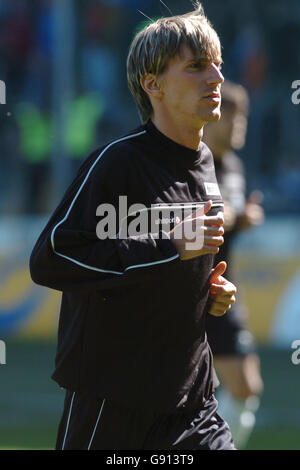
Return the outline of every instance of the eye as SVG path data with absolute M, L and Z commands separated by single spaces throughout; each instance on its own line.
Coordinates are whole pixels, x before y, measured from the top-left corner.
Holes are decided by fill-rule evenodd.
M 199 64 L 195 63 L 193 63 L 189 65 L 189 68 L 193 68 L 194 70 L 194 68 L 198 68 Z
M 189 68 L 196 70 L 199 69 L 199 70 L 203 70 L 206 66 L 207 64 L 204 62 L 194 62 L 189 65 Z

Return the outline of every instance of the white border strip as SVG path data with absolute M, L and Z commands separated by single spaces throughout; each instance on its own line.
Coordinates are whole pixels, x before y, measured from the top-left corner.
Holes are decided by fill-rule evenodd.
M 120 224 L 120 228 L 119 232 L 116 236 L 118 239 L 121 232 L 123 222 L 130 217 L 136 216 L 138 214 L 146 211 L 157 210 L 161 210 L 161 211 L 166 209 L 170 211 L 180 209 L 198 209 L 205 204 L 206 200 L 202 202 L 188 203 L 183 203 L 180 205 L 177 203 L 173 204 L 175 205 L 169 204 L 154 204 L 150 207 L 143 208 L 134 212 L 130 213 L 126 216 L 121 219 Z M 214 203 L 213 202 L 211 207 L 224 207 L 224 203 L 218 202 Z M 125 269 L 131 269 L 129 268 L 131 267 L 127 268 Z
M 54 237 L 56 229 L 63 223 L 66 221 L 79 195 L 87 181 L 92 171 L 103 155 L 111 146 L 119 142 L 142 135 L 146 133 L 146 130 L 138 133 L 127 136 L 117 140 L 111 143 L 102 151 L 93 164 L 87 174 L 85 178 L 73 199 L 67 212 L 65 216 L 61 221 L 56 224 L 51 233 L 51 242 L 52 248 L 54 253 L 61 257 L 70 261 L 80 266 L 94 271 L 119 275 L 121 275 L 129 269 L 154 265 L 169 262 L 179 257 L 178 254 L 170 258 L 155 262 L 131 266 L 127 267 L 123 272 L 114 271 L 110 270 L 106 270 L 92 266 L 82 263 L 77 260 L 56 251 Z
M 67 212 L 64 218 L 59 222 L 55 225 L 51 233 L 51 242 L 52 248 L 54 253 L 61 257 L 70 261 L 80 266 L 97 272 L 121 275 L 125 272 L 130 269 L 149 266 L 169 262 L 178 258 L 179 258 L 179 253 L 170 258 L 155 262 L 129 266 L 122 272 L 107 270 L 92 266 L 84 264 L 77 260 L 56 251 L 54 237 L 56 229 L 62 224 L 66 221 L 77 199 L 88 179 L 94 168 L 97 164 L 103 155 L 110 147 L 119 142 L 133 138 L 147 133 L 147 130 L 141 132 L 124 137 L 112 142 L 107 146 L 103 150 L 92 165 L 73 199 Z M 191 206 L 194 207 L 198 203 L 191 203 Z M 217 206 L 217 203 L 213 203 L 212 206 Z M 184 207 L 184 205 L 179 205 L 180 207 Z M 221 207 L 224 204 L 220 204 Z
M 87 451 L 88 450 L 90 450 L 91 445 L 97 428 L 99 420 L 101 416 L 103 408 L 105 401 L 105 399 L 104 399 L 101 406 L 98 416 L 93 432 L 89 443 Z
M 73 405 L 73 401 L 75 396 L 75 392 L 73 392 L 72 398 L 69 411 L 66 427 L 64 438 L 61 451 L 62 450 L 64 450 L 64 449 L 66 438 L 68 431 L 70 419 Z
M 54 235 L 56 230 L 61 224 L 65 222 L 69 215 L 77 199 L 88 179 L 95 166 L 96 166 L 98 162 L 106 151 L 107 150 L 113 145 L 122 141 L 141 135 L 146 133 L 146 131 L 142 131 L 142 132 L 128 136 L 125 137 L 117 140 L 111 143 L 107 146 L 104 149 L 99 155 L 95 161 L 92 165 L 81 185 L 73 199 L 67 212 L 64 218 L 59 222 L 56 225 L 53 229 L 51 233 L 51 244 L 54 252 L 59 255 L 61 256 L 62 255 L 55 250 Z

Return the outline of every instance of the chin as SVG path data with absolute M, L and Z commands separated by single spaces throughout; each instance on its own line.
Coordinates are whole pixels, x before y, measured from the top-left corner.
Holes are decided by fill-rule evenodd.
M 202 110 L 202 115 L 201 117 L 203 121 L 210 122 L 214 122 L 219 121 L 220 117 L 221 119 L 221 114 L 220 107 L 218 106 L 214 108 L 212 108 L 204 113 Z
M 212 113 L 211 115 L 207 116 L 207 122 L 216 122 L 220 120 L 221 114 L 220 112 L 215 112 L 217 113 Z

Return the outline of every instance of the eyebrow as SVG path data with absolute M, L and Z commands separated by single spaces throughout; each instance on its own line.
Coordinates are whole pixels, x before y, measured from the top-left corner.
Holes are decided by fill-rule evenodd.
M 214 60 L 206 56 L 200 57 L 195 56 L 194 58 L 191 58 L 185 61 L 185 65 L 187 65 L 191 63 L 203 63 L 208 62 L 206 63 L 212 62 L 217 63 L 220 65 L 224 64 L 223 63 L 223 61 L 221 57 L 217 58 Z
M 214 58 L 204 55 L 205 56 L 198 56 L 196 55 L 192 57 L 191 58 L 186 60 L 186 62 L 195 61 L 213 61 L 213 59 L 216 61 L 221 62 L 223 62 L 222 57 L 220 56 Z

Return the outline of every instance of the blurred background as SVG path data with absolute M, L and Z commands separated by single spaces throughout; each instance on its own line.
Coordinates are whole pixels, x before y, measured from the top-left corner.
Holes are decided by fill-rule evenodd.
M 0 140 L 1 144 L 0 205 L 0 338 L 6 344 L 6 358 L 0 359 L 0 448 L 52 449 L 55 444 L 56 430 L 64 399 L 63 393 L 50 378 L 53 369 L 60 294 L 34 285 L 28 273 L 28 257 L 37 237 L 83 160 L 91 151 L 140 124 L 136 109 L 127 87 L 126 74 L 126 55 L 134 34 L 146 19 L 139 10 L 151 18 L 171 15 L 158 0 L 0 0 L 0 79 L 6 83 L 6 104 L 0 104 Z M 249 322 L 257 342 L 265 387 L 257 417 L 256 426 L 247 445 L 247 449 L 300 449 L 300 366 L 292 363 L 292 342 L 300 338 L 300 252 L 299 243 L 300 221 L 300 105 L 292 103 L 292 83 L 300 78 L 300 0 L 202 0 L 206 13 L 222 39 L 225 77 L 243 84 L 249 92 L 251 102 L 246 144 L 239 154 L 246 168 L 248 191 L 259 189 L 264 195 L 265 222 L 262 226 L 248 230 L 237 238 L 232 261 L 249 314 Z M 192 10 L 189 0 L 165 0 L 174 15 Z

